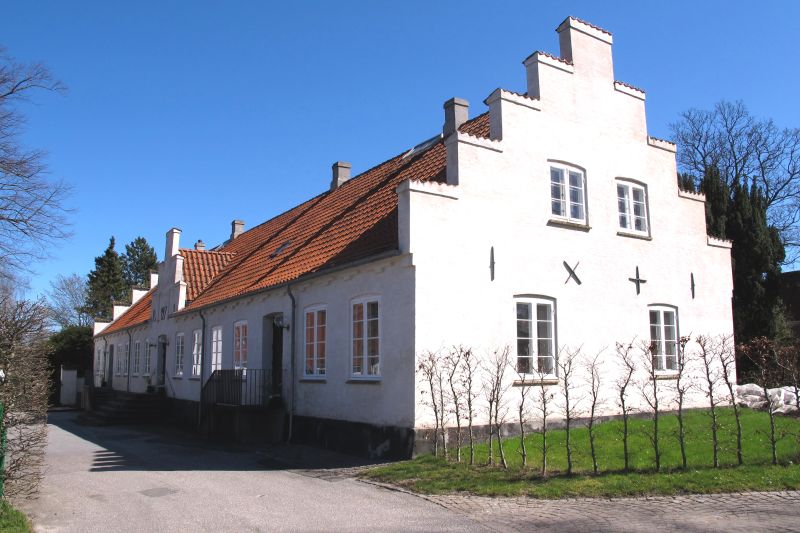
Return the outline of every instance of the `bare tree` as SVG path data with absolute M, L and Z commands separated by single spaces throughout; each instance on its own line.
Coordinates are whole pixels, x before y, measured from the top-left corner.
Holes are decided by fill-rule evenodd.
M 3 423 L 8 435 L 5 459 L 5 490 L 7 496 L 26 496 L 35 493 L 41 478 L 46 438 L 46 419 L 49 384 L 49 372 L 47 358 L 46 304 L 42 301 L 18 300 L 9 288 L 3 286 L 0 290 L 0 366 L 5 374 L 5 380 L 0 386 L 0 401 L 4 406 Z
M 778 348 L 773 340 L 762 337 L 754 339 L 740 347 L 741 351 L 755 364 L 755 376 L 756 382 L 762 390 L 766 401 L 766 408 L 769 416 L 770 428 L 769 437 L 771 448 L 772 465 L 777 465 L 777 444 L 779 440 L 775 423 L 775 414 L 781 405 L 770 398 L 768 389 L 777 385 L 776 362 L 780 357 L 776 352 Z
M 439 368 L 438 353 L 433 351 L 425 351 L 420 359 L 417 370 L 424 384 L 427 385 L 428 391 L 423 390 L 422 393 L 430 392 L 430 401 L 426 402 L 432 409 L 434 416 L 435 423 L 434 430 L 434 456 L 438 456 L 439 450 L 438 440 L 441 421 L 438 398 L 439 398 L 438 388 L 441 371 Z
M 718 340 L 717 345 L 719 349 L 719 358 L 721 365 L 721 375 L 727 388 L 729 401 L 733 409 L 737 433 L 737 465 L 743 465 L 741 415 L 735 392 L 736 380 L 736 368 L 735 366 L 736 354 L 733 344 L 733 337 L 730 335 L 723 335 Z
M 474 465 L 475 457 L 475 440 L 473 426 L 475 405 L 478 395 L 475 385 L 476 374 L 480 371 L 480 362 L 471 348 L 463 348 L 461 358 L 462 364 L 459 378 L 465 407 L 467 412 L 468 434 L 470 453 L 470 465 Z
M 737 183 L 749 188 L 753 183 L 762 190 L 766 200 L 769 223 L 778 229 L 786 245 L 796 247 L 800 242 L 796 225 L 800 218 L 800 129 L 782 129 L 776 126 L 772 120 L 759 120 L 752 116 L 742 102 L 721 101 L 711 110 L 690 109 L 682 114 L 679 121 L 670 126 L 678 146 L 679 170 L 698 176 L 703 176 L 707 170 L 716 167 L 729 187 Z
M 527 449 L 525 440 L 526 436 L 526 430 L 525 426 L 528 421 L 529 407 L 527 402 L 528 396 L 531 390 L 531 382 L 526 372 L 524 372 L 517 366 L 515 370 L 518 379 L 515 385 L 519 393 L 519 400 L 517 405 L 518 421 L 520 432 L 520 447 L 519 452 L 521 456 L 523 468 L 527 467 Z
M 720 378 L 720 371 L 716 365 L 717 359 L 716 355 L 719 349 L 715 340 L 711 337 L 702 335 L 697 337 L 696 341 L 699 347 L 699 357 L 703 367 L 705 381 L 703 390 L 708 400 L 710 410 L 713 459 L 713 467 L 718 469 L 719 465 L 718 419 L 717 408 L 720 402 L 718 390 Z
M 0 274 L 10 279 L 14 271 L 28 271 L 32 260 L 46 258 L 52 245 L 68 236 L 66 214 L 63 203 L 69 191 L 65 184 L 48 180 L 43 151 L 25 149 L 21 143 L 20 138 L 25 120 L 18 106 L 38 90 L 60 92 L 65 89 L 42 64 L 23 64 L 15 61 L 0 48 L 0 192 Z
M 596 414 L 601 405 L 600 393 L 601 389 L 600 360 L 603 350 L 595 354 L 593 358 L 586 360 L 585 367 L 586 385 L 588 385 L 590 404 L 588 412 L 589 414 L 587 426 L 589 439 L 593 471 L 594 475 L 598 473 L 598 464 L 597 460 L 595 426 L 597 416 Z
M 553 384 L 549 373 L 549 369 L 537 364 L 532 369 L 536 379 L 536 394 L 534 398 L 536 401 L 536 410 L 538 411 L 541 421 L 542 444 L 541 445 L 541 457 L 542 461 L 541 472 L 542 477 L 546 477 L 548 472 L 547 453 L 548 455 L 548 419 L 552 412 L 553 408 L 554 394 L 551 389 Z
M 86 327 L 92 325 L 92 318 L 87 311 L 87 293 L 88 289 L 86 279 L 76 274 L 66 275 L 58 275 L 56 279 L 51 282 L 51 288 L 48 294 L 49 306 L 51 319 L 62 329 L 73 326 Z
M 446 384 L 446 378 L 445 371 L 441 364 L 437 364 L 435 376 L 437 382 L 436 387 L 438 394 L 440 425 L 440 429 L 442 444 L 444 458 L 449 461 L 447 430 L 447 423 L 450 399 Z M 437 352 L 437 360 L 440 356 Z
M 781 352 L 782 357 L 776 362 L 783 372 L 786 379 L 788 380 L 794 394 L 795 406 L 800 415 L 800 351 L 797 344 L 789 346 L 786 346 Z
M 492 464 L 491 437 L 493 431 L 497 441 L 501 464 L 504 468 L 508 468 L 501 437 L 501 429 L 507 415 L 507 409 L 505 394 L 508 387 L 504 379 L 510 363 L 509 355 L 510 351 L 509 346 L 493 349 L 489 357 L 488 366 L 488 384 L 486 388 L 490 414 L 490 426 L 494 426 L 492 431 L 490 428 L 490 437 L 489 464 Z
M 627 401 L 630 387 L 637 369 L 636 363 L 633 354 L 633 342 L 624 344 L 616 342 L 616 355 L 621 367 L 619 377 L 615 383 L 615 388 L 617 395 L 617 401 L 620 408 L 623 422 L 623 438 L 624 470 L 629 471 L 629 418 L 633 410 Z
M 571 429 L 572 421 L 579 415 L 578 406 L 579 399 L 575 396 L 576 389 L 575 384 L 575 373 L 578 361 L 582 353 L 582 347 L 575 349 L 566 348 L 562 349 L 557 360 L 557 365 L 559 372 L 559 384 L 562 396 L 561 411 L 564 417 L 565 423 L 565 446 L 567 461 L 567 475 L 573 474 L 573 463 L 571 437 Z
M 688 360 L 688 355 L 685 348 L 690 339 L 689 337 L 681 337 L 679 344 L 679 350 L 675 383 L 675 388 L 677 409 L 678 431 L 678 437 L 683 469 L 687 469 L 686 438 L 684 412 L 684 408 L 686 396 L 690 392 L 694 385 L 685 371 Z
M 639 385 L 643 399 L 648 406 L 651 412 L 652 430 L 647 434 L 653 448 L 656 472 L 661 471 L 661 456 L 659 427 L 660 419 L 660 382 L 658 373 L 659 367 L 657 360 L 658 355 L 656 351 L 656 347 L 655 343 L 641 342 L 639 352 L 643 367 L 646 371 Z
M 459 379 L 458 375 L 462 365 L 463 355 L 466 350 L 463 346 L 454 346 L 448 352 L 444 360 L 444 369 L 451 394 L 451 405 L 456 423 L 456 462 L 461 462 L 462 431 L 461 426 L 461 409 L 463 400 L 461 392 L 459 388 Z

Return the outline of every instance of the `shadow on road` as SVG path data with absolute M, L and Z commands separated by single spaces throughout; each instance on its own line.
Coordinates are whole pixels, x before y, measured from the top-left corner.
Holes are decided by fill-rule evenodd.
M 102 426 L 86 426 L 78 424 L 76 420 L 79 412 L 73 411 L 49 412 L 48 423 L 84 441 L 92 442 L 98 449 L 93 450 L 90 472 L 125 471 L 171 471 L 194 470 L 202 471 L 287 470 L 323 478 L 345 476 L 351 476 L 354 471 L 376 462 L 360 458 L 306 446 L 281 444 L 259 447 L 251 447 L 205 441 L 198 435 L 159 425 Z

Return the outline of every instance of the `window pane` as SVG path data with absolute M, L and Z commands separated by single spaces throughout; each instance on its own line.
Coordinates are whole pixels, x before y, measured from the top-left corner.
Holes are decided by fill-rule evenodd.
M 379 315 L 379 311 L 378 310 L 379 306 L 377 300 L 372 302 L 368 302 L 367 307 L 367 319 L 377 319 Z
M 540 356 L 538 359 L 538 368 L 539 372 L 547 374 L 553 374 L 554 370 L 554 362 L 552 357 L 544 356 L 545 357 Z
M 517 303 L 516 307 L 517 309 L 517 318 L 520 319 L 531 320 L 531 305 L 526 303 Z
M 368 340 L 368 355 L 371 356 L 375 356 L 379 355 L 379 340 L 377 339 L 372 339 Z
M 378 337 L 379 333 L 379 322 L 376 318 L 368 321 L 367 325 L 368 337 Z
M 517 362 L 517 371 L 524 374 L 531 373 L 531 357 L 518 357 Z
M 551 320 L 551 306 L 548 304 L 537 304 L 537 320 Z
M 526 338 L 531 338 L 531 322 L 527 320 L 517 320 L 517 337 Z
M 539 339 L 538 342 L 538 355 L 541 357 L 547 356 L 548 357 L 553 355 L 552 350 L 552 341 L 549 339 Z
M 548 321 L 537 321 L 537 337 L 540 339 L 552 339 L 552 323 Z
M 517 353 L 518 357 L 526 357 L 531 355 L 530 348 L 530 339 L 518 339 L 517 344 Z
M 353 335 L 354 339 L 362 339 L 364 335 L 364 326 L 363 322 L 354 322 L 353 327 Z
M 326 326 L 322 325 L 317 327 L 317 341 L 320 342 L 325 342 L 326 340 Z
M 360 304 L 354 304 L 353 307 L 353 320 L 355 321 L 359 321 L 363 320 L 364 316 L 363 313 L 364 311 L 363 304 L 358 303 Z

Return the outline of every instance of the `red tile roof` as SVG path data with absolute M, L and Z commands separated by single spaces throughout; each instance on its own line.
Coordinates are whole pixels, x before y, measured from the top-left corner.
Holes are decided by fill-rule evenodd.
M 147 322 L 151 316 L 151 310 L 152 296 L 156 289 L 153 288 L 144 296 L 101 332 L 97 335 L 103 335 L 117 332 L 127 328 L 136 326 Z
M 187 290 L 186 297 L 187 301 L 193 301 L 206 287 L 213 279 L 227 264 L 234 257 L 233 253 L 214 251 L 200 251 L 189 249 L 181 249 L 179 253 L 184 258 L 183 269 L 183 279 L 187 284 Z
M 184 312 L 288 282 L 307 274 L 364 259 L 398 249 L 397 206 L 396 187 L 405 180 L 445 182 L 446 151 L 441 137 L 425 149 L 404 152 L 346 182 L 335 190 L 323 193 L 247 231 L 214 251 L 179 250 L 184 259 L 184 279 L 187 283 L 187 305 Z M 151 316 L 152 291 L 98 335 L 111 333 L 146 322 Z M 478 137 L 489 138 L 489 115 L 485 113 L 461 125 L 460 131 Z

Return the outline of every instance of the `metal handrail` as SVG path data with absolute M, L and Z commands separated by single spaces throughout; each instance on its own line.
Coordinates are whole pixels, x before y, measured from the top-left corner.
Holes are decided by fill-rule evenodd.
M 264 407 L 268 405 L 270 399 L 271 383 L 271 369 L 224 369 L 222 370 L 214 370 L 202 387 L 201 392 L 202 411 L 204 415 L 217 405 Z

